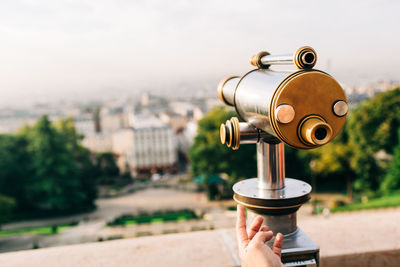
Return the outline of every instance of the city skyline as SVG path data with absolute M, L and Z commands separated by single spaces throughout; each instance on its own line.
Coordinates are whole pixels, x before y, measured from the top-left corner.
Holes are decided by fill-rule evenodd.
M 316 68 L 328 71 L 339 81 L 350 86 L 379 79 L 398 79 L 400 72 L 399 64 L 400 56 L 396 51 L 400 43 L 396 22 L 396 11 L 400 7 L 400 3 L 389 1 L 362 1 L 353 2 L 337 1 L 333 4 L 314 1 L 303 3 L 298 2 L 248 1 L 244 3 L 237 1 L 212 2 L 206 1 L 189 3 L 182 1 L 86 1 L 8 1 L 0 3 L 1 61 L 0 98 L 3 105 L 28 99 L 97 97 L 117 94 L 134 94 L 146 90 L 170 91 L 178 87 L 199 89 L 215 87 L 219 80 L 229 75 L 242 75 L 251 69 L 247 59 L 253 54 L 265 49 L 275 54 L 292 52 L 301 45 L 311 45 L 318 52 L 318 62 Z

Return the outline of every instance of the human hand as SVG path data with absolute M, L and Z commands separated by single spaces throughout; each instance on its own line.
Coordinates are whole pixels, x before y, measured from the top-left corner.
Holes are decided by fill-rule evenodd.
M 273 232 L 265 225 L 261 226 L 263 221 L 261 216 L 256 217 L 248 231 L 246 229 L 246 217 L 244 207 L 238 204 L 237 209 L 237 214 L 236 231 L 239 250 L 239 256 L 243 264 L 247 267 L 279 267 L 283 266 L 281 259 L 281 252 L 283 240 L 283 236 L 280 232 L 276 236 L 272 249 L 268 247 L 265 243 L 273 237 Z

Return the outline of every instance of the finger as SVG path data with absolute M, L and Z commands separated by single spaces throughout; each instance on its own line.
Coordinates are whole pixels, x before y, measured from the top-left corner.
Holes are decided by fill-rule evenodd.
M 265 232 L 269 231 L 269 227 L 265 225 L 263 225 L 262 227 L 261 225 L 260 231 L 264 231 Z
M 283 235 L 280 233 L 279 232 L 276 236 L 273 246 L 272 250 L 273 250 L 274 253 L 280 257 L 281 257 L 281 253 L 283 242 Z
M 263 219 L 261 216 L 257 216 L 252 223 L 251 227 L 249 228 L 248 235 L 248 239 L 251 240 L 260 229 L 261 225 L 262 225 Z
M 249 241 L 246 229 L 246 217 L 244 207 L 240 205 L 237 205 L 237 212 L 236 231 L 238 244 L 242 245 L 240 246 L 245 246 L 247 245 Z
M 265 232 L 259 232 L 255 235 L 253 239 L 255 243 L 265 243 L 270 240 L 273 236 L 273 232 L 272 231 L 269 231 Z

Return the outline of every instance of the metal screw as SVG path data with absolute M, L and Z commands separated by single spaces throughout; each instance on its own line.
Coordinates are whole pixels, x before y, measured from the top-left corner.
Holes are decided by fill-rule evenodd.
M 291 105 L 287 104 L 282 104 L 277 107 L 275 111 L 275 117 L 278 121 L 279 122 L 285 124 L 289 123 L 293 120 L 295 115 L 295 111 L 293 107 Z
M 341 100 L 337 101 L 336 101 L 333 106 L 333 111 L 335 115 L 341 117 L 347 114 L 348 110 L 348 106 L 346 102 Z

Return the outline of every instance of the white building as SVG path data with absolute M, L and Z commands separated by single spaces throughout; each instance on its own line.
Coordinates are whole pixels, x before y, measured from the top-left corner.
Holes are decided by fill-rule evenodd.
M 176 113 L 188 118 L 189 119 L 193 119 L 197 120 L 201 119 L 204 115 L 203 112 L 199 106 L 193 103 L 180 101 L 176 101 L 169 104 L 172 110 Z
M 110 108 L 108 107 L 103 107 L 100 112 L 100 119 L 101 131 L 105 133 L 112 133 L 118 130 L 119 129 L 123 128 L 123 122 L 124 124 L 123 115 L 123 109 L 119 107 Z
M 85 136 L 90 136 L 95 134 L 95 122 L 92 117 L 90 113 L 89 115 L 83 116 L 75 117 L 74 121 L 77 132 L 84 135 Z
M 145 173 L 153 173 L 161 171 L 171 171 L 175 170 L 177 163 L 177 142 L 173 131 L 171 127 L 155 117 L 149 116 L 139 116 L 135 118 L 134 128 L 122 129 L 116 132 L 112 136 L 113 152 L 119 156 L 118 163 L 121 169 L 124 169 L 126 165 L 129 166 L 130 172 L 134 175 Z
M 175 113 L 171 111 L 167 111 L 160 114 L 159 117 L 163 122 L 171 126 L 173 129 L 175 133 L 181 132 L 185 127 L 188 121 L 188 118 L 179 114 Z
M 112 142 L 111 135 L 109 134 L 97 133 L 89 135 L 85 135 L 84 139 L 82 141 L 82 145 L 87 148 L 92 152 L 94 153 L 111 152 L 112 150 Z

